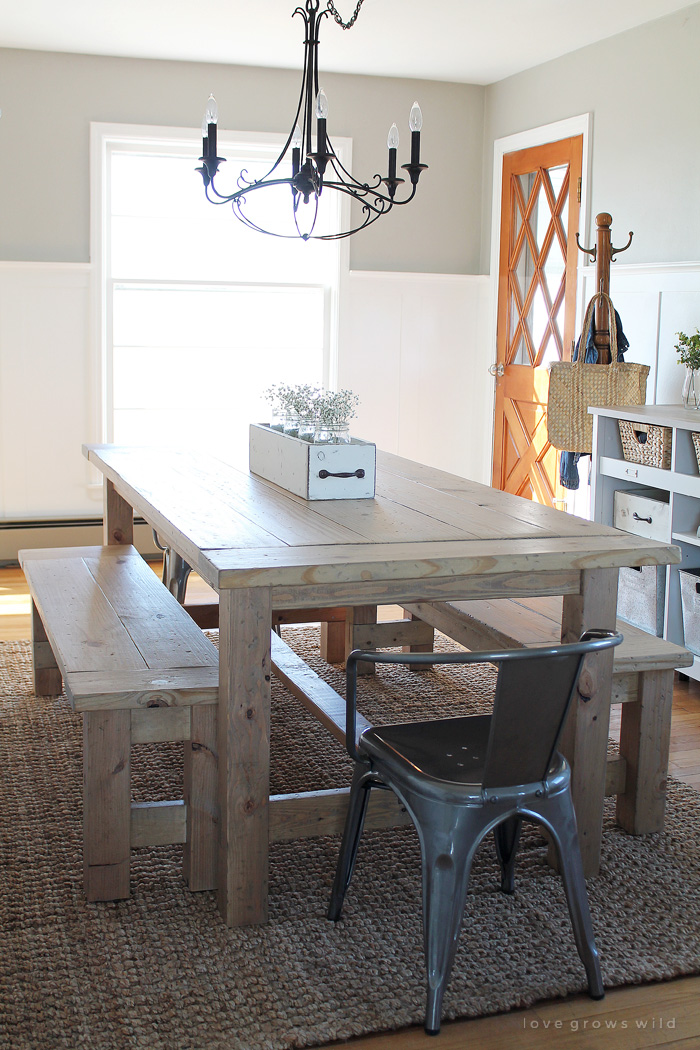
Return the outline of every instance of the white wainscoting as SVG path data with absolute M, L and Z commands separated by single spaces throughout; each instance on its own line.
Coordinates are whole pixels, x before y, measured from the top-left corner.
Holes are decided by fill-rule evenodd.
M 677 341 L 676 332 L 683 331 L 690 334 L 700 327 L 700 262 L 657 265 L 637 265 L 615 262 L 611 264 L 610 293 L 631 347 L 625 356 L 627 360 L 648 364 L 650 368 L 647 390 L 647 403 L 666 404 L 680 404 L 684 370 L 678 361 L 674 345 Z M 585 304 L 595 291 L 595 267 L 585 267 L 583 271 L 583 300 Z
M 495 355 L 489 331 L 490 279 L 486 276 L 351 272 L 344 282 L 340 308 L 339 384 L 359 393 L 362 405 L 353 431 L 383 448 L 488 484 L 490 478 L 493 419 L 493 381 L 487 370 Z M 98 490 L 81 454 L 82 442 L 99 440 L 98 352 L 92 348 L 90 321 L 90 265 L 0 262 L 0 520 L 94 516 L 102 511 Z M 631 346 L 628 358 L 650 364 L 648 402 L 679 403 L 683 374 L 673 347 L 677 330 L 692 332 L 700 323 L 700 262 L 656 266 L 613 263 L 610 288 Z M 583 302 L 593 293 L 594 267 L 582 270 Z
M 489 483 L 493 405 L 493 381 L 487 370 L 494 357 L 487 337 L 490 280 L 484 276 L 364 272 L 352 271 L 342 294 L 338 386 L 352 389 L 360 395 L 360 409 L 352 430 L 360 437 L 377 442 L 378 447 L 463 476 Z
M 488 315 L 488 277 L 446 275 L 351 273 L 346 279 L 340 306 L 339 384 L 360 394 L 362 410 L 353 431 L 387 449 L 478 480 L 488 480 L 490 471 L 493 382 L 486 372 L 492 357 L 485 334 Z M 101 514 L 100 491 L 81 454 L 82 443 L 99 440 L 99 358 L 90 329 L 90 265 L 17 263 L 0 263 L 0 521 L 93 516 Z
M 9 520 L 101 514 L 101 505 L 88 488 L 88 466 L 80 451 L 83 442 L 93 440 L 95 429 L 93 360 L 90 351 L 90 267 L 86 264 L 0 262 L 0 518 Z

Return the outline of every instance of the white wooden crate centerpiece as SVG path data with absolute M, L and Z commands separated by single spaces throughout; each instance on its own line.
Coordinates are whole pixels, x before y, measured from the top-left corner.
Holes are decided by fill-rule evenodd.
M 353 437 L 346 443 L 314 443 L 291 436 L 266 424 L 250 424 L 249 463 L 252 472 L 307 500 L 366 499 L 374 497 L 376 476 L 376 445 Z

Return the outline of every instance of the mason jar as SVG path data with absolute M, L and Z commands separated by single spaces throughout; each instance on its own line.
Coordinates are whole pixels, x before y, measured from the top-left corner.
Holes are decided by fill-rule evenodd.
M 330 424 L 318 422 L 315 429 L 314 443 L 329 444 L 341 444 L 350 443 L 349 422 Z

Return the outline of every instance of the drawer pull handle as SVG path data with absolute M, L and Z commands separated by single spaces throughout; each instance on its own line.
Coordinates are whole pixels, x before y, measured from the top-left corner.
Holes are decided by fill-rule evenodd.
M 355 477 L 361 479 L 365 477 L 365 469 L 359 468 L 353 472 L 342 472 L 334 473 L 330 472 L 325 469 L 320 470 L 318 475 L 320 479 L 324 480 L 330 477 L 342 478 L 345 479 Z
M 634 511 L 633 516 L 633 520 L 640 522 L 646 522 L 652 524 L 652 516 L 646 517 L 641 517 Z
M 634 478 L 638 477 L 638 469 L 634 468 L 626 468 L 625 470 L 625 474 Z

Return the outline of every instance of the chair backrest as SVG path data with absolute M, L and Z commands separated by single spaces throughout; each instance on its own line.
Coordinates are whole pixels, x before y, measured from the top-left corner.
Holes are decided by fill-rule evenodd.
M 586 654 L 618 646 L 623 640 L 622 634 L 603 630 L 590 630 L 576 643 L 485 652 L 441 653 L 430 654 L 429 661 L 435 665 L 451 664 L 490 663 L 499 667 L 491 726 L 483 780 L 483 788 L 507 787 L 544 780 L 551 764 L 576 687 Z M 349 655 L 347 666 L 347 694 L 346 747 L 353 760 L 358 758 L 356 747 L 356 710 L 357 662 L 408 664 L 426 662 L 426 654 L 397 654 L 357 651 Z
M 491 726 L 482 784 L 485 789 L 531 783 L 543 780 L 551 764 L 575 690 L 585 654 L 578 651 L 543 652 L 526 649 L 527 657 L 520 660 L 503 661 L 499 665 Z

